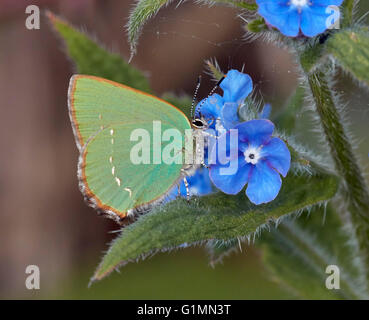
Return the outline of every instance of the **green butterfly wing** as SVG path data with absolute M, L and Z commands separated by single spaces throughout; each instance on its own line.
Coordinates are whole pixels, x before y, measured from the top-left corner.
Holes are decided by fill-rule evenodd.
M 108 80 L 92 76 L 74 75 L 70 81 L 68 100 L 69 112 L 78 148 L 80 152 L 78 172 L 80 188 L 89 204 L 119 222 L 132 213 L 145 210 L 150 207 L 152 203 L 161 200 L 180 179 L 183 164 L 172 163 L 167 165 L 164 160 L 158 164 L 153 164 L 153 121 L 161 121 L 161 133 L 168 129 L 177 129 L 181 134 L 181 143 L 176 143 L 172 140 L 167 142 L 161 142 L 162 149 L 171 142 L 179 157 L 183 156 L 185 130 L 192 128 L 186 116 L 177 108 L 162 100 L 142 92 Z M 136 129 L 143 129 L 150 134 L 150 164 L 134 164 L 131 160 L 131 149 L 139 142 L 130 140 L 132 132 Z

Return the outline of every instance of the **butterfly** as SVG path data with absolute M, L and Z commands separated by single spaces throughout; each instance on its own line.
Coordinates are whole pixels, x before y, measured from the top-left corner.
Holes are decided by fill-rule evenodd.
M 87 203 L 100 213 L 114 220 L 120 224 L 125 224 L 135 219 L 137 215 L 148 211 L 156 204 L 161 203 L 172 189 L 183 179 L 188 190 L 186 177 L 194 171 L 200 165 L 193 163 L 189 164 L 184 161 L 173 162 L 155 161 L 136 163 L 132 160 L 132 148 L 137 147 L 137 137 L 132 140 L 132 133 L 139 129 L 153 136 L 155 129 L 153 123 L 160 123 L 162 132 L 175 129 L 181 133 L 181 141 L 167 141 L 163 139 L 157 141 L 153 138 L 145 142 L 141 140 L 141 153 L 148 153 L 150 160 L 155 157 L 155 147 L 159 147 L 163 150 L 168 147 L 182 159 L 186 156 L 186 132 L 190 131 L 194 136 L 203 134 L 208 126 L 208 121 L 200 117 L 194 118 L 190 121 L 182 111 L 165 101 L 151 95 L 110 80 L 88 75 L 74 75 L 70 80 L 68 95 L 68 105 L 70 118 L 77 146 L 79 151 L 78 172 L 79 186 Z M 202 146 L 195 145 L 194 152 Z

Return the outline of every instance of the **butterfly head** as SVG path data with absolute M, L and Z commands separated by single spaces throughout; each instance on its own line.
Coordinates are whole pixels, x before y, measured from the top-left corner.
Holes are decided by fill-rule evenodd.
M 201 116 L 200 118 L 194 118 L 192 121 L 192 125 L 193 129 L 205 130 L 208 129 L 209 125 L 207 121 Z

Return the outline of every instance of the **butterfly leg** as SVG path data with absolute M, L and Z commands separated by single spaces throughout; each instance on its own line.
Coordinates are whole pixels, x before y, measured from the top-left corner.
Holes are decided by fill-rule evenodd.
M 207 169 L 209 169 L 209 167 L 203 160 L 201 163 L 201 166 Z
M 186 190 L 186 198 L 188 202 L 190 201 L 190 197 L 189 186 L 186 176 L 185 177 L 184 175 L 183 180 Z
M 205 132 L 203 132 L 204 136 L 206 136 L 211 137 L 217 139 L 220 137 L 218 136 L 216 136 L 208 132 L 203 131 Z

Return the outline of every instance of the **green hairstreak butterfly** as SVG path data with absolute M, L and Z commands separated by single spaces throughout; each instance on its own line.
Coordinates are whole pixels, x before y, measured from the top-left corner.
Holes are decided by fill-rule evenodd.
M 80 75 L 74 75 L 70 81 L 68 96 L 69 113 L 76 141 L 80 154 L 78 168 L 79 186 L 87 202 L 100 212 L 120 223 L 124 224 L 138 213 L 146 211 L 154 204 L 163 200 L 168 193 L 186 174 L 187 170 L 193 170 L 194 166 L 181 163 L 150 162 L 137 164 L 132 163 L 131 154 L 132 147 L 137 142 L 132 142 L 132 132 L 139 128 L 150 134 L 154 133 L 153 122 L 160 122 L 162 131 L 175 129 L 181 133 L 182 141 L 176 144 L 172 141 L 150 139 L 147 147 L 150 151 L 150 159 L 154 156 L 155 144 L 159 143 L 162 148 L 174 143 L 174 149 L 183 157 L 185 152 L 183 147 L 185 143 L 185 131 L 202 132 L 206 127 L 206 122 L 201 119 L 194 119 L 191 123 L 182 111 L 163 100 L 148 94 L 115 82 L 94 76 Z

